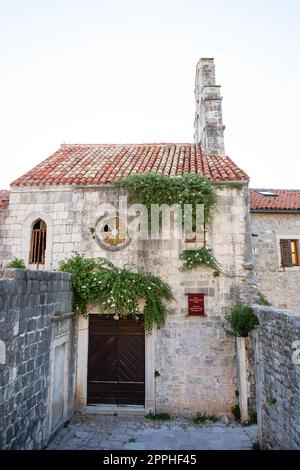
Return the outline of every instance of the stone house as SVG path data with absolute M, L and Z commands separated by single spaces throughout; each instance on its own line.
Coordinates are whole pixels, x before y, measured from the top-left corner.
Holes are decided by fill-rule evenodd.
M 300 227 L 300 190 L 264 189 L 250 189 L 250 200 L 253 250 L 254 254 L 256 279 L 259 289 L 275 307 L 296 309 L 300 307 L 300 259 L 299 255 Z
M 146 410 L 164 411 L 180 415 L 195 415 L 196 411 L 219 415 L 229 413 L 236 402 L 236 359 L 235 340 L 225 332 L 226 315 L 231 304 L 237 300 L 250 301 L 253 297 L 254 283 L 248 191 L 249 177 L 225 154 L 220 89 L 215 83 L 214 59 L 202 59 L 197 63 L 195 94 L 196 100 L 195 143 L 101 145 L 63 144 L 52 156 L 11 184 L 9 205 L 5 204 L 1 213 L 1 261 L 5 263 L 14 256 L 23 259 L 29 268 L 55 270 L 59 262 L 76 251 L 88 257 L 104 256 L 119 266 L 130 264 L 134 270 L 152 272 L 168 282 L 177 298 L 171 305 L 165 326 L 146 336 L 142 327 L 133 320 L 115 320 L 90 313 L 89 319 L 79 317 L 77 321 L 77 406 L 92 405 L 117 407 L 123 404 L 139 406 Z M 101 203 L 118 204 L 120 192 L 111 186 L 112 182 L 129 174 L 155 172 L 178 177 L 186 173 L 202 174 L 214 182 L 218 196 L 218 205 L 206 230 L 207 243 L 222 266 L 222 274 L 214 279 L 209 268 L 199 267 L 193 271 L 181 272 L 179 256 L 186 243 L 181 240 L 129 240 L 122 244 L 122 249 L 112 250 L 109 243 L 103 245 L 91 236 L 91 228 L 96 229 L 102 214 Z M 189 316 L 189 300 L 201 295 L 203 305 L 201 316 Z M 117 372 L 111 368 L 111 356 L 124 365 Z M 113 229 L 118 229 L 121 216 L 112 221 Z

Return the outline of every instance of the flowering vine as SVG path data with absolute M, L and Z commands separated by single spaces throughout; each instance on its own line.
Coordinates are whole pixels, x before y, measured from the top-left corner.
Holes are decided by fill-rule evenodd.
M 60 263 L 59 270 L 72 273 L 73 305 L 76 314 L 88 315 L 88 304 L 99 304 L 99 313 L 114 313 L 114 318 L 139 318 L 140 311 L 138 303 L 140 299 L 145 299 L 144 316 L 144 326 L 146 331 L 150 333 L 154 325 L 161 327 L 164 323 L 167 312 L 167 308 L 163 301 L 172 301 L 174 298 L 172 291 L 168 284 L 161 280 L 160 278 L 149 273 L 135 273 L 123 268 L 118 268 L 110 261 L 104 258 L 88 259 L 76 252 L 72 257 L 67 260 Z
M 213 255 L 211 249 L 203 247 L 201 249 L 193 250 L 184 250 L 181 254 L 179 258 L 183 260 L 183 264 L 181 270 L 185 271 L 186 270 L 191 270 L 197 267 L 201 266 L 205 266 L 213 269 L 213 276 L 215 277 L 219 276 L 221 267 L 217 260 Z

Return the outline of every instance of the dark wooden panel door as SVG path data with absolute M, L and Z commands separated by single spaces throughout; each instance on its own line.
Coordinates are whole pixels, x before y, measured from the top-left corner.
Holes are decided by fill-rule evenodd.
M 113 320 L 111 316 L 95 315 L 89 315 L 89 322 L 88 376 L 87 397 L 87 404 L 131 404 L 144 405 L 145 393 L 145 338 L 144 329 L 142 323 L 134 320 Z

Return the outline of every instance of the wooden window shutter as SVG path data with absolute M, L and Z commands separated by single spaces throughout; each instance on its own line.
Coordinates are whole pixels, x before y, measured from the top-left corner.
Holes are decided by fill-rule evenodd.
M 46 237 L 46 226 L 45 222 L 40 219 L 34 224 L 32 231 L 31 238 L 31 244 L 29 258 L 29 264 L 45 264 Z
M 291 244 L 291 240 L 287 239 L 281 239 L 280 242 L 281 258 L 281 262 L 283 267 L 292 267 L 293 265 L 292 259 Z

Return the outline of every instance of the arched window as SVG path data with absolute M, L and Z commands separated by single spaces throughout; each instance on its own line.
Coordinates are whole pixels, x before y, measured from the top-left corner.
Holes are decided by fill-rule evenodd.
M 34 222 L 32 229 L 31 240 L 29 260 L 29 264 L 45 264 L 46 239 L 46 228 L 47 230 L 46 224 L 43 220 L 39 219 Z

